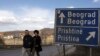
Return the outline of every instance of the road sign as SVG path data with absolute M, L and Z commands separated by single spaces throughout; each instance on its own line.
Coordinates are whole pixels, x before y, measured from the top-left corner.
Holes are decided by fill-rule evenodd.
M 54 11 L 56 11 L 55 14 L 55 41 L 58 43 L 72 44 L 76 45 L 74 44 L 81 45 L 99 45 L 99 29 L 100 31 L 99 27 L 100 29 L 99 25 L 100 19 L 99 21 L 100 17 L 100 9 L 96 8 L 69 8 L 71 9 L 67 8 L 59 8 Z

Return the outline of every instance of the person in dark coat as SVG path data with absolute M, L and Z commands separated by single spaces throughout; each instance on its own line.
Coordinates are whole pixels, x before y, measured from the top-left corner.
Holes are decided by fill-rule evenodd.
M 39 52 L 42 51 L 41 42 L 41 37 L 39 36 L 39 32 L 40 31 L 37 30 L 33 31 L 33 32 L 35 36 L 34 35 L 33 40 L 32 45 L 33 43 L 32 48 L 33 46 L 32 51 L 32 56 L 34 56 L 35 51 L 37 55 L 38 56 L 40 56 Z
M 32 41 L 32 36 L 30 35 L 28 30 L 25 30 L 25 35 L 23 39 L 23 56 L 25 56 L 26 53 L 28 56 L 32 55 L 31 54 L 31 51 L 30 53 Z

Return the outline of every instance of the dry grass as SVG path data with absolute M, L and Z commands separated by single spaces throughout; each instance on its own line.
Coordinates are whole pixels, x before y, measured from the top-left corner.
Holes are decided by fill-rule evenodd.
M 22 45 L 23 44 L 22 39 L 5 39 L 4 41 L 5 45 Z

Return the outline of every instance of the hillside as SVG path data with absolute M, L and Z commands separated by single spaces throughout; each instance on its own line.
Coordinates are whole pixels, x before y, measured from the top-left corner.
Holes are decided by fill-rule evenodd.
M 23 32 L 25 31 L 9 31 L 5 32 L 0 32 L 0 38 L 2 41 L 0 42 L 4 44 L 4 42 L 7 46 L 7 44 L 10 45 L 8 44 L 13 45 L 15 40 L 17 41 L 16 44 L 16 45 L 21 44 L 22 44 L 22 39 L 25 33 Z M 52 44 L 54 40 L 53 33 L 54 35 L 54 30 L 50 28 L 46 28 L 39 30 L 40 32 L 40 34 L 42 41 L 43 44 Z M 30 33 L 33 37 L 33 31 L 30 31 Z

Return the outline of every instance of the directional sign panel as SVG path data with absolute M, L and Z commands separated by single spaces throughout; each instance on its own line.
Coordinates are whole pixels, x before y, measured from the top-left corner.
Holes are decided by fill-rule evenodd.
M 67 9 L 69 8 L 65 9 L 61 8 L 60 9 L 56 9 L 56 13 L 55 16 L 56 14 L 55 21 L 55 41 L 58 43 L 72 44 L 85 45 L 98 45 L 99 43 L 99 30 L 98 32 L 99 28 L 99 24 L 100 14 L 99 15 L 100 10 L 95 8 L 89 8 L 91 9 L 85 8 L 84 9 L 80 8 L 79 9 L 77 8 L 78 9 L 73 8 Z

